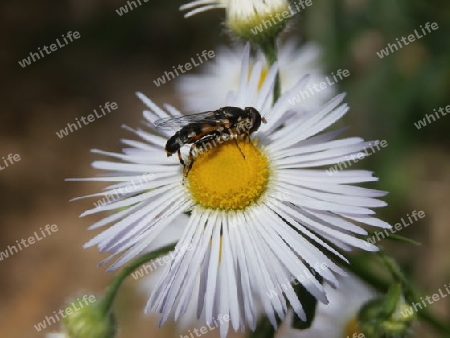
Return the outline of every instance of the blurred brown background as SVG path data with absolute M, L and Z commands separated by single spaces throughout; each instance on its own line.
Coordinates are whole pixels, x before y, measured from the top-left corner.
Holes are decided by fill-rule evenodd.
M 18 2 L 7 0 L 0 3 L 1 41 L 0 57 L 2 88 L 2 112 L 0 116 L 0 158 L 12 154 L 20 154 L 21 160 L 0 171 L 1 204 L 0 252 L 48 224 L 57 224 L 59 231 L 0 262 L 0 337 L 44 337 L 33 326 L 64 306 L 69 297 L 100 293 L 112 277 L 96 265 L 102 258 L 95 249 L 83 250 L 82 245 L 94 235 L 85 229 L 100 217 L 77 218 L 79 214 L 92 206 L 92 199 L 68 203 L 69 199 L 98 191 L 103 185 L 65 182 L 67 177 L 87 177 L 97 174 L 89 165 L 97 156 L 88 151 L 93 148 L 120 152 L 119 138 L 130 136 L 120 125 L 138 126 L 143 106 L 133 93 L 143 91 L 158 103 L 169 102 L 175 106 L 180 102 L 173 90 L 174 81 L 157 88 L 152 81 L 173 66 L 183 62 L 199 51 L 213 49 L 230 40 L 223 26 L 223 10 L 212 11 L 186 20 L 178 10 L 181 0 L 150 1 L 121 17 L 114 11 L 127 2 L 122 0 Z M 437 108 L 450 104 L 450 5 L 448 1 L 386 0 L 315 0 L 310 8 L 297 18 L 289 32 L 305 41 L 314 40 L 322 44 L 327 73 L 340 68 L 348 68 L 353 75 L 338 85 L 346 91 L 352 108 L 346 122 L 352 126 L 351 133 L 369 139 L 385 139 L 390 144 L 387 148 L 364 161 L 363 167 L 376 171 L 381 178 L 375 187 L 392 192 L 388 197 L 389 206 L 380 215 L 393 224 L 413 210 L 425 210 L 426 217 L 400 233 L 423 243 L 420 248 L 404 244 L 387 245 L 419 285 L 424 295 L 431 295 L 450 281 L 450 211 L 449 204 L 450 192 L 449 115 L 419 130 L 412 124 Z M 119 337 L 178 337 L 170 324 L 159 330 L 155 321 L 145 317 L 142 311 L 147 298 L 135 291 L 136 282 L 128 281 L 116 304 L 120 327 Z M 375 53 L 398 37 L 409 34 L 427 21 L 438 22 L 440 29 L 381 60 Z M 67 31 L 79 31 L 81 38 L 23 68 L 17 63 L 39 47 L 50 44 Z M 87 115 L 107 101 L 118 103 L 118 109 L 61 139 L 55 133 L 77 118 Z M 429 307 L 443 318 L 450 318 L 450 302 L 444 299 Z M 415 329 L 431 337 L 438 336 L 424 325 Z M 58 331 L 56 323 L 45 332 Z

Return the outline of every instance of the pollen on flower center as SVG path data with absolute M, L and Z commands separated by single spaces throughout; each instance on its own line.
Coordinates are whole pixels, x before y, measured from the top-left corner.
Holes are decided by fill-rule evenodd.
M 189 173 L 188 178 L 189 183 L 188 186 L 194 200 L 203 207 L 227 210 L 235 210 L 242 209 L 256 202 L 265 190 L 266 190 L 269 178 L 269 161 L 261 149 L 257 147 L 256 143 L 250 143 L 247 141 L 238 141 L 238 146 L 234 140 L 227 142 L 217 146 L 197 156 Z

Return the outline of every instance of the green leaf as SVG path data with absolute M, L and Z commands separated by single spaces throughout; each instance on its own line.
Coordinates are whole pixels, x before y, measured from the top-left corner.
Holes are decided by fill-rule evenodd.
M 387 239 L 395 241 L 404 242 L 409 244 L 418 245 L 418 246 L 422 244 L 421 243 L 413 240 L 406 237 L 394 234 L 390 234 L 387 238 Z

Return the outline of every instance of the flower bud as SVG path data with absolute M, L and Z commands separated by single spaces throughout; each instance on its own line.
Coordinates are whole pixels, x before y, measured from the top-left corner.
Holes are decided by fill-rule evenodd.
M 287 11 L 289 13 L 289 0 L 230 0 L 227 10 L 227 21 L 230 28 L 236 35 L 242 38 L 259 44 L 274 40 L 283 30 L 286 25 L 287 15 L 283 16 L 282 13 Z
M 88 304 L 80 308 L 79 301 L 75 302 L 72 302 L 68 308 L 75 308 L 64 318 L 63 323 L 67 338 L 83 338 L 87 337 L 106 338 L 114 338 L 116 331 L 115 318 L 112 313 L 105 313 L 102 309 L 102 303 L 100 302 Z
M 359 313 L 359 326 L 361 330 L 365 334 L 366 338 L 379 338 L 377 337 L 393 338 L 406 337 L 410 330 L 412 324 L 416 318 L 415 312 L 409 311 L 410 306 L 402 299 L 404 298 L 399 299 L 392 312 L 387 318 L 385 315 L 386 298 L 378 298 L 367 303 L 362 307 Z

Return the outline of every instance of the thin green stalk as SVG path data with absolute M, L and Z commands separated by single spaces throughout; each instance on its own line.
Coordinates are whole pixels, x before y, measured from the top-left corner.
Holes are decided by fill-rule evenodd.
M 105 296 L 101 303 L 100 308 L 102 312 L 105 316 L 109 314 L 113 303 L 119 289 L 123 282 L 134 270 L 140 266 L 145 263 L 169 252 L 175 250 L 176 243 L 172 243 L 157 250 L 146 254 L 138 258 L 133 261 L 128 265 L 121 270 L 119 274 L 115 276 L 115 277 L 108 287 L 105 293 Z
M 261 43 L 260 46 L 264 53 L 267 61 L 271 67 L 278 59 L 277 53 L 276 42 L 274 38 L 274 40 L 266 42 L 267 43 Z M 281 86 L 280 73 L 278 69 L 275 81 L 274 92 L 274 103 L 278 100 L 281 94 Z

